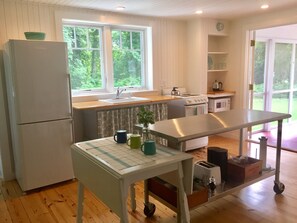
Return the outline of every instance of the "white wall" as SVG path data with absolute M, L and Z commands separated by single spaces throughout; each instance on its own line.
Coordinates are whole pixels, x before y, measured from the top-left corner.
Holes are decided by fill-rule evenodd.
M 216 25 L 219 20 L 213 19 L 196 19 L 187 22 L 187 55 L 186 59 L 187 69 L 187 74 L 185 78 L 185 85 L 189 92 L 194 93 L 207 93 L 207 85 L 208 81 L 207 64 L 208 40 L 208 36 L 211 35 L 223 36 L 228 35 L 229 25 L 228 21 L 219 21 L 225 24 L 224 30 L 220 32 L 216 30 Z

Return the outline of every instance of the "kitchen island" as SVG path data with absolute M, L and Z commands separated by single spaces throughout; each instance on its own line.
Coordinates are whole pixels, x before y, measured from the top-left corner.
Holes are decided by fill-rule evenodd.
M 203 115 L 186 117 L 182 118 L 160 121 L 150 126 L 150 133 L 166 139 L 174 144 L 177 149 L 181 151 L 184 151 L 183 143 L 188 140 L 222 133 L 235 130 L 240 130 L 240 137 L 239 154 L 242 155 L 243 129 L 251 126 L 270 122 L 277 121 L 278 125 L 278 132 L 276 154 L 276 164 L 275 169 L 264 171 L 259 177 L 233 187 L 226 187 L 215 196 L 209 197 L 209 201 L 219 198 L 256 182 L 264 179 L 273 175 L 275 175 L 274 187 L 273 188 L 276 193 L 279 194 L 283 192 L 285 187 L 280 181 L 280 166 L 281 148 L 282 126 L 283 120 L 292 117 L 288 114 L 262 111 L 243 109 L 237 109 L 228 111 L 215 113 L 211 113 Z M 158 194 L 150 194 L 157 198 L 158 198 Z

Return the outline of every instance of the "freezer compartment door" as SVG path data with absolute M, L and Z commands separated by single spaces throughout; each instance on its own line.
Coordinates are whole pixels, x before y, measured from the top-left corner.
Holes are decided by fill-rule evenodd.
M 13 100 L 15 104 L 17 122 L 18 124 L 61 119 L 69 118 L 72 116 L 71 99 L 71 93 L 69 81 L 67 57 L 67 50 L 66 43 L 62 42 L 36 41 L 10 40 L 10 60 L 12 67 L 11 71 L 12 75 L 12 86 L 9 90 L 13 96 Z
M 73 143 L 72 124 L 72 120 L 68 119 L 65 120 L 55 121 L 32 124 L 28 124 L 19 126 L 20 146 L 18 153 L 19 162 L 16 166 L 17 175 L 17 179 L 23 191 L 29 190 L 75 178 L 74 177 L 71 156 L 71 146 Z

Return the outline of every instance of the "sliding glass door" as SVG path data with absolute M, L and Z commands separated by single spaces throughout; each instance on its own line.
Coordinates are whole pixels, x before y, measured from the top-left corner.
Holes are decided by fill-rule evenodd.
M 253 108 L 254 109 L 277 112 L 288 113 L 292 114 L 292 118 L 283 122 L 285 123 L 289 123 L 297 120 L 297 64 L 295 63 L 297 60 L 297 42 L 285 41 L 266 39 L 268 40 L 257 40 L 255 45 L 254 66 L 254 75 Z M 261 130 L 268 131 L 273 127 L 276 126 L 276 123 L 271 123 L 267 125 L 256 126 L 253 131 Z

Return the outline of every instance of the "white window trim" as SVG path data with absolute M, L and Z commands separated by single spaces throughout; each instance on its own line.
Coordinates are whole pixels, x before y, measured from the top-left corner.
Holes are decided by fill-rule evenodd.
M 147 89 L 134 89 L 129 91 L 128 90 L 129 94 L 136 92 L 142 92 L 153 91 L 153 82 L 152 45 L 152 29 L 149 24 L 136 24 L 140 21 L 130 21 L 128 22 L 123 20 L 121 24 L 117 19 L 117 23 L 113 22 L 107 22 L 103 15 L 102 17 L 95 13 L 75 13 L 71 12 L 55 11 L 56 33 L 56 39 L 59 41 L 64 41 L 63 34 L 63 21 L 69 20 L 73 22 L 84 24 L 97 24 L 98 26 L 107 24 L 111 26 L 119 26 L 121 27 L 126 26 L 130 28 L 132 27 L 145 30 L 144 35 L 144 41 L 146 41 L 144 45 L 146 48 L 143 50 L 147 53 L 144 58 L 146 65 L 144 69 L 146 69 L 145 82 L 146 83 L 145 88 Z M 107 84 L 105 92 L 93 90 L 89 91 L 74 92 L 73 97 L 84 97 L 88 96 L 100 98 L 103 97 L 110 97 L 110 95 L 113 95 L 115 90 L 113 86 L 111 86 L 113 82 L 112 83 L 110 79 L 105 81 Z M 111 47 L 111 43 L 106 42 L 107 35 L 111 35 L 109 29 L 109 34 L 106 33 L 104 28 L 103 35 L 103 47 Z M 111 61 L 107 59 L 108 63 L 104 65 L 105 72 L 113 72 L 112 68 L 106 68 L 108 67 L 112 67 Z M 108 75 L 103 78 L 109 78 L 114 75 Z M 104 52 L 113 52 L 108 50 L 104 50 Z M 106 56 L 111 56 L 109 55 L 103 55 Z M 129 23 L 130 25 L 126 25 Z

